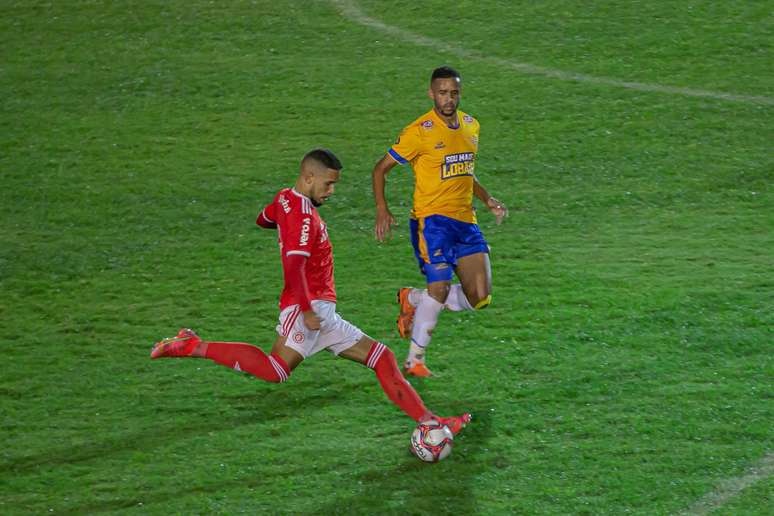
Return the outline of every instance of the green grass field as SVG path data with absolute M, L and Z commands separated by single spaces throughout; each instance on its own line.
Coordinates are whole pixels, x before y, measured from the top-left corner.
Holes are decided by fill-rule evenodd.
M 774 12 L 768 1 L 484 2 L 310 2 L 99 1 L 24 2 L 0 1 L 0 437 L 0 513 L 299 514 L 701 514 L 772 514 L 774 487 L 770 466 L 774 445 L 774 205 L 771 194 L 774 177 Z M 425 91 L 431 69 L 445 63 L 460 69 L 464 79 L 463 107 L 482 123 L 479 180 L 512 209 L 502 227 L 481 210 L 480 224 L 492 247 L 494 304 L 483 313 L 443 313 L 428 358 L 438 377 L 412 382 L 430 407 L 440 413 L 473 412 L 475 422 L 458 438 L 451 458 L 437 465 L 423 465 L 406 451 L 413 422 L 387 401 L 369 369 L 323 354 L 301 365 L 283 386 L 268 384 L 203 360 L 149 361 L 151 343 L 190 325 L 206 338 L 252 342 L 267 350 L 273 340 L 282 279 L 274 234 L 254 228 L 256 212 L 295 177 L 299 158 L 312 146 L 330 146 L 346 166 L 336 194 L 320 212 L 331 227 L 340 313 L 403 357 L 407 346 L 394 330 L 396 287 L 423 282 L 413 262 L 406 225 L 413 182 L 408 168 L 390 174 L 387 193 L 400 225 L 391 242 L 375 244 L 369 172 L 403 127 L 430 107 Z

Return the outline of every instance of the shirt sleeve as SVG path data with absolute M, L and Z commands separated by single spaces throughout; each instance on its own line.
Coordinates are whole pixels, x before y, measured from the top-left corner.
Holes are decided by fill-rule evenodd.
M 406 164 L 411 161 L 419 154 L 421 141 L 418 125 L 412 124 L 404 129 L 388 152 L 392 158 L 400 164 Z
M 311 310 L 310 294 L 306 277 L 307 257 L 296 254 L 291 254 L 283 259 L 283 267 L 285 283 L 293 293 L 300 306 L 301 310 L 305 312 Z
M 277 228 L 276 217 L 274 213 L 276 204 L 272 202 L 263 208 L 263 209 L 259 214 L 256 220 L 256 224 L 264 228 L 269 229 L 273 229 Z

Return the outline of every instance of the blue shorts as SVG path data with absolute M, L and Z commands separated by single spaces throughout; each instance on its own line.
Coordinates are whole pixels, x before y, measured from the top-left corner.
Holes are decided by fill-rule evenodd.
M 459 258 L 478 253 L 489 253 L 489 247 L 477 224 L 464 222 L 440 215 L 433 215 L 416 219 L 410 219 L 409 223 L 412 245 L 421 271 L 427 278 L 428 283 L 439 281 L 450 281 Z

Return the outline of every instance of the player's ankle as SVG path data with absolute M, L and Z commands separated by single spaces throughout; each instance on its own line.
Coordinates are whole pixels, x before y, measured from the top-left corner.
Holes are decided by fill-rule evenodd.
M 432 411 L 428 410 L 424 412 L 424 414 L 416 421 L 419 422 L 423 422 L 431 420 L 438 420 L 439 418 Z
M 197 358 L 206 358 L 207 348 L 207 342 L 201 340 L 194 348 L 191 352 L 190 356 Z
M 425 359 L 425 348 L 418 345 L 412 340 L 409 349 L 407 357 L 407 362 L 416 363 L 424 363 Z

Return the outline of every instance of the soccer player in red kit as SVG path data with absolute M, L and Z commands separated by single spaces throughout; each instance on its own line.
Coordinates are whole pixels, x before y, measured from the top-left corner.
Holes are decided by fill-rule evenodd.
M 370 338 L 336 312 L 336 296 L 333 275 L 333 256 L 326 225 L 316 209 L 332 195 L 342 167 L 337 157 L 328 149 L 316 149 L 307 153 L 301 162 L 300 173 L 293 188 L 282 189 L 261 212 L 256 223 L 263 228 L 277 229 L 284 277 L 284 288 L 281 295 L 279 322 L 276 327 L 278 335 L 269 355 L 256 346 L 244 343 L 205 341 L 190 329 L 182 329 L 175 337 L 162 340 L 153 347 L 150 358 L 177 357 L 206 358 L 236 370 L 246 372 L 266 381 L 278 383 L 286 381 L 294 369 L 306 358 L 323 350 L 362 364 L 374 370 L 382 388 L 390 400 L 415 421 L 422 421 L 433 418 L 447 425 L 456 434 L 471 420 L 469 413 L 454 417 L 439 417 L 427 410 L 420 397 L 399 371 L 393 352 L 383 344 Z

